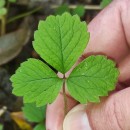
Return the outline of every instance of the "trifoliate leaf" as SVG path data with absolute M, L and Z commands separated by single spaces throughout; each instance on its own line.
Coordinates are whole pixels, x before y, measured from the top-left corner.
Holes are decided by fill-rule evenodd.
M 112 1 L 113 0 L 102 0 L 100 4 L 101 8 L 104 8 L 109 5 Z
M 56 7 L 55 14 L 57 15 L 61 15 L 66 12 L 70 12 L 69 6 L 66 4 L 62 4 L 64 5 L 60 5 L 57 9 Z
M 40 21 L 38 28 L 38 29 L 35 33 L 34 38 L 35 40 L 33 46 L 36 51 L 43 59 L 57 70 L 63 73 L 66 73 L 74 64 L 81 55 L 86 47 L 87 44 L 89 39 L 89 34 L 87 31 L 87 27 L 85 22 L 81 22 L 79 17 L 76 15 L 72 16 L 68 13 L 64 13 L 62 16 L 56 15 L 58 16 L 50 16 L 45 20 L 47 21 Z
M 38 124 L 34 129 L 35 130 L 46 130 L 45 125 L 42 123 Z
M 9 2 L 15 3 L 17 1 L 15 0 L 9 0 Z
M 62 79 L 59 79 L 55 73 L 45 64 L 39 60 L 33 59 L 27 59 L 29 60 L 21 64 L 21 67 L 19 67 L 15 74 L 11 77 L 11 80 L 13 84 L 13 93 L 18 96 L 24 96 L 24 101 L 25 103 L 29 103 L 36 102 L 37 106 L 42 106 L 48 103 L 52 103 L 55 99 L 57 97 L 58 93 L 60 90 L 62 86 Z
M 0 8 L 0 16 L 6 15 L 7 13 L 7 9 L 5 8 Z
M 114 89 L 116 84 L 119 72 L 118 71 L 116 67 L 115 69 L 115 63 L 104 56 L 100 56 L 91 56 L 86 59 L 77 66 L 72 72 L 67 80 L 67 86 L 71 96 L 73 97 L 81 103 L 87 103 L 87 101 L 94 102 L 98 102 L 99 100 L 99 96 L 106 96 L 108 92 L 109 91 Z
M 2 6 L 3 8 L 5 4 L 5 0 L 0 0 L 0 9 Z
M 80 5 L 78 6 L 73 10 L 72 9 L 72 14 L 75 15 L 76 14 L 80 17 L 84 16 L 85 12 L 85 10 L 84 6 Z
M 46 106 L 38 107 L 36 107 L 35 103 L 31 103 L 27 104 L 24 104 L 24 107 L 22 109 L 25 117 L 28 121 L 33 122 L 40 123 L 38 122 L 43 122 L 45 118 L 46 112 Z

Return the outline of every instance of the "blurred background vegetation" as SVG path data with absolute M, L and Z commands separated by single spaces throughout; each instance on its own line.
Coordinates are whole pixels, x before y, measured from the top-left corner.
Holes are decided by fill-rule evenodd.
M 17 97 L 11 94 L 12 88 L 11 83 L 9 79 L 11 75 L 15 73 L 15 71 L 20 65 L 20 63 L 31 57 L 40 59 L 39 55 L 34 51 L 32 47 L 33 35 L 34 32 L 37 28 L 39 20 L 43 20 L 49 15 L 60 15 L 65 12 L 71 13 L 72 15 L 77 14 L 80 18 L 88 23 L 106 6 L 113 0 L 102 0 L 104 1 L 98 0 L 0 0 L 0 130 L 45 130 L 44 122 L 45 124 L 45 119 L 46 105 L 40 108 L 36 108 L 35 104 L 23 104 L 23 101 L 21 97 Z M 42 117 L 38 115 L 43 115 Z

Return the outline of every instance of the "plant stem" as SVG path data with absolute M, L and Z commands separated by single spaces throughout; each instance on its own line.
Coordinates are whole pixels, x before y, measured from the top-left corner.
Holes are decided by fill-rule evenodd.
M 7 8 L 6 6 L 7 10 L 8 12 L 10 7 L 10 2 L 8 0 L 7 3 Z
M 21 14 L 9 19 L 7 22 L 7 24 L 12 22 L 16 20 L 30 15 L 42 9 L 42 7 L 37 7 L 39 8 L 35 8 L 35 9 L 25 13 Z
M 65 79 L 66 79 L 64 74 L 63 80 L 64 78 L 63 85 L 63 90 L 64 102 L 64 117 L 67 113 L 68 109 L 67 98 L 65 88 Z
M 101 10 L 101 7 L 100 6 L 92 5 L 86 5 L 83 7 L 87 10 Z M 69 5 L 69 8 L 72 9 L 76 8 L 78 6 L 76 5 Z M 50 7 L 54 9 L 58 7 L 58 5 L 52 5 L 52 6 Z
M 6 31 L 5 32 L 6 28 L 6 18 L 7 17 L 3 16 L 0 18 L 1 20 L 1 35 L 4 35 Z

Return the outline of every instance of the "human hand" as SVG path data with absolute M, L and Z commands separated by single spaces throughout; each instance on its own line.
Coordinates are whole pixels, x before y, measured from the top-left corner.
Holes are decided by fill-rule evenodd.
M 86 105 L 78 105 L 78 102 L 71 97 L 67 93 L 68 101 L 68 109 L 71 110 L 67 115 L 64 121 L 64 107 L 63 96 L 61 92 L 55 102 L 48 106 L 47 111 L 47 115 L 46 126 L 47 130 L 130 130 L 130 88 L 127 88 L 130 86 L 130 82 L 128 82 L 130 78 L 130 0 L 114 0 L 107 8 L 100 12 L 98 16 L 94 18 L 88 27 L 90 34 L 90 40 L 88 46 L 83 55 L 80 59 L 79 62 L 91 54 L 103 54 L 115 60 L 118 65 L 120 72 L 119 81 L 116 90 L 108 97 L 101 99 L 101 103 L 98 104 L 94 103 L 90 103 Z

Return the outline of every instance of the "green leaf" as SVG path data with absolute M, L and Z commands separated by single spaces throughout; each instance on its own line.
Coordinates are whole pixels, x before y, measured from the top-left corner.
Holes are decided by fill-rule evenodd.
M 89 39 L 89 34 L 87 31 L 87 26 L 85 22 L 81 22 L 79 17 L 76 15 L 72 16 L 68 13 L 64 13 L 62 16 L 56 15 L 58 16 L 50 16 L 45 20 L 47 21 L 40 21 L 38 28 L 38 29 L 35 33 L 34 38 L 35 40 L 33 46 L 37 53 L 48 63 L 52 66 L 58 71 L 62 72 L 63 74 L 67 72 L 74 64 L 81 55 L 86 47 L 87 44 Z
M 16 3 L 17 0 L 9 0 L 9 2 Z
M 5 0 L 0 0 L 0 9 L 2 6 L 3 8 L 5 4 Z
M 52 103 L 55 99 L 57 97 L 58 93 L 60 90 L 62 86 L 63 81 L 57 77 L 57 75 L 45 64 L 39 60 L 33 59 L 27 59 L 29 60 L 21 64 L 21 67 L 19 67 L 15 74 L 11 77 L 12 84 L 14 88 L 13 89 L 13 93 L 18 96 L 24 96 L 24 101 L 25 103 L 29 103 L 36 102 L 37 107 L 38 106 L 42 106 L 47 104 L 48 103 Z
M 110 91 L 114 89 L 116 84 L 119 73 L 117 68 L 115 68 L 115 63 L 104 56 L 100 56 L 91 56 L 86 59 L 77 66 L 72 72 L 67 80 L 67 86 L 71 96 L 81 103 L 87 103 L 87 101 L 92 102 L 99 102 L 99 96 L 105 96 L 109 93 L 107 92 Z
M 7 13 L 7 9 L 5 8 L 0 8 L 0 16 L 6 15 Z
M 41 124 L 39 124 L 33 129 L 36 130 L 46 130 L 45 126 L 42 122 Z
M 56 7 L 55 14 L 57 15 L 61 15 L 66 12 L 70 12 L 69 6 L 66 4 L 62 4 L 64 5 L 60 5 L 57 9 Z
M 38 122 L 43 122 L 45 118 L 46 112 L 46 106 L 38 107 L 36 107 L 35 103 L 31 103 L 27 104 L 24 104 L 24 107 L 22 109 L 25 117 L 28 121 L 33 122 L 40 123 Z
M 113 0 L 102 0 L 100 4 L 101 8 L 104 8 L 109 5 L 112 1 Z
M 4 125 L 0 124 L 0 130 L 3 130 L 3 126 Z
M 84 6 L 80 5 L 78 6 L 74 9 L 72 10 L 72 14 L 75 15 L 76 13 L 79 17 L 83 17 L 85 13 L 85 9 Z

